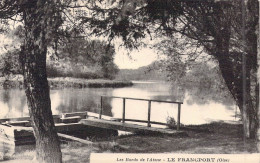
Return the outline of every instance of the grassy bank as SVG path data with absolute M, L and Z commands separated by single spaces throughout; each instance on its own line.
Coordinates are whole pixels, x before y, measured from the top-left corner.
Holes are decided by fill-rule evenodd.
M 111 87 L 115 88 L 120 87 L 132 86 L 133 84 L 132 82 L 128 81 L 111 80 L 101 79 L 83 79 L 79 78 L 61 77 L 59 78 L 48 78 L 49 85 L 51 89 L 70 88 L 94 88 Z M 23 88 L 23 79 L 21 76 L 17 77 L 17 76 L 7 80 L 4 78 L 0 78 L 0 88 Z
M 257 153 L 256 142 L 252 140 L 248 140 L 244 144 L 242 137 L 242 125 L 238 124 L 230 124 L 218 122 L 210 124 L 197 126 L 191 126 L 191 128 L 196 128 L 196 130 L 186 130 L 189 136 L 160 136 L 138 135 L 129 135 L 116 137 L 112 138 L 108 141 L 103 141 L 99 143 L 105 142 L 120 145 L 112 147 L 104 145 L 100 145 L 98 149 L 90 146 L 81 144 L 79 143 L 71 142 L 67 144 L 62 144 L 62 148 L 63 158 L 64 162 L 89 162 L 89 157 L 91 152 L 102 153 L 175 153 L 198 154 L 232 154 L 253 153 Z M 34 156 L 34 150 L 20 150 L 22 151 L 17 153 L 10 160 L 32 160 Z M 120 146 L 125 147 L 120 149 Z

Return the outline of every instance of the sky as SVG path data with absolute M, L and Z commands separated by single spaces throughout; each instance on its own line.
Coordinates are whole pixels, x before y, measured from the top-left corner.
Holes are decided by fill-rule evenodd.
M 159 60 L 163 58 L 163 56 L 160 56 L 156 51 L 154 48 L 150 48 L 154 45 L 160 42 L 162 40 L 158 38 L 154 38 L 152 39 L 149 37 L 147 37 L 140 40 L 144 45 L 147 45 L 145 47 L 143 46 L 138 47 L 138 49 L 130 51 L 125 48 L 124 46 L 119 46 L 122 45 L 122 39 L 118 38 L 115 38 L 113 42 L 115 49 L 115 53 L 114 62 L 118 67 L 120 69 L 138 69 L 139 67 L 146 66 L 150 64 L 156 60 Z
M 127 54 L 127 50 L 121 48 L 117 50 L 116 51 L 115 59 L 114 61 L 116 65 L 117 65 L 119 69 L 136 69 L 143 66 L 146 66 L 158 59 L 158 56 L 154 50 L 149 48 L 143 48 L 139 50 L 135 50 L 133 51 L 129 54 Z

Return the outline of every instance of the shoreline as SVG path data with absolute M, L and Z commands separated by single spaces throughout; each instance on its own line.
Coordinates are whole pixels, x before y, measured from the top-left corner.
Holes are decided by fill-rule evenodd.
M 73 88 L 115 88 L 128 87 L 133 85 L 133 82 L 129 81 L 116 80 L 100 79 L 86 79 L 80 78 L 62 77 L 59 77 L 55 78 L 48 78 L 48 81 L 50 89 L 54 89 Z M 23 78 L 21 77 L 14 77 L 14 78 L 6 80 L 5 78 L 0 78 L 0 89 L 10 89 L 14 88 L 19 89 L 23 89 Z

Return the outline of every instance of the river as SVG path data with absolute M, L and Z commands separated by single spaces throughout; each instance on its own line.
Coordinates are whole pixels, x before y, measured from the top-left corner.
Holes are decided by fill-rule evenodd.
M 181 123 L 186 125 L 191 124 L 203 124 L 215 121 L 235 121 L 239 119 L 235 117 L 236 107 L 232 99 L 225 97 L 222 93 L 206 90 L 198 89 L 181 91 L 176 87 L 164 82 L 147 82 L 135 81 L 133 86 L 121 88 L 92 88 L 76 89 L 68 88 L 70 89 L 51 90 L 50 94 L 52 110 L 53 114 L 65 113 L 65 112 L 88 111 L 99 113 L 100 107 L 100 95 L 113 96 L 118 96 L 138 98 L 173 101 L 180 101 L 184 103 L 181 106 Z M 6 90 L 0 90 L 0 118 L 7 118 L 28 116 L 28 109 L 24 91 L 19 89 L 10 89 Z M 167 122 L 167 118 L 172 117 L 176 120 L 178 106 L 175 104 L 152 102 L 151 107 L 151 121 Z M 147 120 L 148 105 L 146 101 L 126 100 L 126 118 L 131 119 L 136 119 Z M 103 98 L 103 114 L 117 118 L 122 118 L 122 99 L 107 98 Z

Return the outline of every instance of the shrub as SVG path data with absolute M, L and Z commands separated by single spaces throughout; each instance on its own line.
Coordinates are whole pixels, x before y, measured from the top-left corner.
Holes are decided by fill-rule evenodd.
M 172 128 L 170 129 L 176 128 L 177 122 L 176 124 L 176 120 L 172 117 L 168 116 L 166 120 L 167 126 L 168 128 Z

